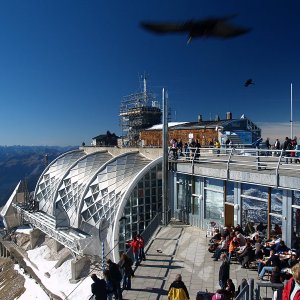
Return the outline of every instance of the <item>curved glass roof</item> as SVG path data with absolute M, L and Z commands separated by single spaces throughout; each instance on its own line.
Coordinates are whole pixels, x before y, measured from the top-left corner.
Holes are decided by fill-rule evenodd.
M 134 179 L 144 167 L 148 165 L 151 161 L 138 153 L 127 153 L 117 157 L 113 160 L 107 163 L 97 174 L 91 181 L 84 195 L 80 206 L 78 218 L 80 228 L 85 228 L 87 224 L 98 227 L 101 218 L 105 218 L 109 223 L 113 224 L 115 216 L 122 198 L 128 188 L 132 183 Z
M 34 197 L 39 203 L 39 209 L 45 212 L 50 215 L 54 214 L 53 213 L 53 209 L 54 197 L 56 193 L 59 184 L 61 180 L 72 165 L 81 158 L 87 154 L 82 150 L 76 150 L 65 153 L 60 156 L 49 165 L 45 170 L 41 176 L 36 186 Z
M 106 151 L 102 152 L 95 152 L 84 157 L 77 162 L 72 168 L 68 170 L 61 182 L 58 188 L 56 198 L 55 196 L 56 209 L 62 209 L 66 211 L 69 219 L 70 226 L 75 227 L 77 226 L 76 221 L 78 210 L 78 205 L 81 198 L 89 182 L 94 176 L 101 166 L 111 159 L 112 159 L 112 155 Z

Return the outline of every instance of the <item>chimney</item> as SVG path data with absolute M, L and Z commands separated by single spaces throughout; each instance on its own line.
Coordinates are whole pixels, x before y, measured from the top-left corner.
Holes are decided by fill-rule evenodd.
M 216 115 L 215 117 L 215 121 L 220 121 L 220 119 L 219 115 Z
M 198 123 L 201 123 L 202 121 L 202 115 L 200 113 L 198 116 Z
M 226 115 L 226 120 L 232 120 L 232 113 L 231 112 L 227 112 Z

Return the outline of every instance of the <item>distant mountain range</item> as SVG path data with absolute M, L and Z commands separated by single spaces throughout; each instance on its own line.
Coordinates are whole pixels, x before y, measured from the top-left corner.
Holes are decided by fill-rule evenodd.
M 0 207 L 4 205 L 13 191 L 19 181 L 26 179 L 29 192 L 34 191 L 38 179 L 46 166 L 46 159 L 49 163 L 61 154 L 70 150 L 76 149 L 78 147 L 38 146 L 0 146 Z

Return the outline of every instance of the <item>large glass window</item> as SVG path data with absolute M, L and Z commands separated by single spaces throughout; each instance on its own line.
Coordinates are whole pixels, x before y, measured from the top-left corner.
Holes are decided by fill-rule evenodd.
M 210 178 L 205 178 L 204 183 L 204 218 L 210 221 L 214 220 L 222 224 L 224 223 L 224 181 Z
M 129 198 L 126 204 L 124 211 L 124 218 L 120 224 L 119 250 L 124 252 L 125 248 L 125 241 L 130 239 L 138 233 L 142 233 L 159 211 L 161 211 L 162 195 L 162 181 L 157 179 L 161 177 L 161 166 L 156 166 L 139 181 L 137 185 L 134 189 Z
M 257 223 L 262 222 L 267 226 L 268 214 L 268 187 L 254 185 L 248 184 L 242 184 L 242 192 L 241 196 L 242 200 L 242 226 L 245 226 L 248 222 L 252 222 Z
M 219 221 L 222 225 L 223 221 L 223 214 L 224 210 L 223 199 L 223 193 L 209 190 L 205 190 L 205 219 L 214 220 Z
M 234 203 L 234 182 L 228 181 L 226 183 L 226 193 L 225 202 L 232 203 Z
M 271 228 L 271 234 L 274 235 L 281 235 L 282 219 L 282 206 L 283 194 L 283 190 L 272 188 L 271 191 L 271 223 L 273 226 L 273 228 Z

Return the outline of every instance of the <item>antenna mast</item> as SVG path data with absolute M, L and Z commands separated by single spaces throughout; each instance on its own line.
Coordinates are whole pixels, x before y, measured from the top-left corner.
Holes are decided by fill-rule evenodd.
M 290 127 L 291 125 L 290 132 L 290 138 L 293 139 L 293 110 L 292 95 L 293 97 L 292 93 L 293 89 L 292 91 L 292 82 L 291 84 L 290 90 L 291 100 L 291 112 Z

